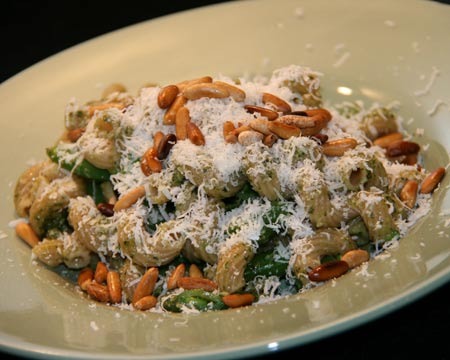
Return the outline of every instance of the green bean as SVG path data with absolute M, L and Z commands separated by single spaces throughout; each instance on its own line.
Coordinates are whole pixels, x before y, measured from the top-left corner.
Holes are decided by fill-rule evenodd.
M 263 216 L 264 225 L 261 230 L 259 241 L 260 246 L 266 244 L 270 241 L 277 236 L 277 232 L 269 225 L 277 223 L 280 216 L 286 214 L 285 210 L 282 204 L 278 202 L 273 202 L 271 207 L 269 211 L 265 214 Z
M 88 180 L 87 183 L 87 194 L 92 197 L 96 205 L 106 202 L 103 193 L 101 186 L 101 182 L 99 182 L 95 180 Z
M 47 149 L 47 154 L 52 161 L 56 163 L 61 164 L 61 167 L 69 171 L 73 170 L 75 174 L 85 178 L 90 179 L 101 181 L 105 181 L 109 180 L 110 174 L 108 170 L 98 168 L 93 165 L 86 160 L 84 160 L 78 165 L 75 164 L 75 162 L 68 162 L 64 161 L 60 162 L 60 159 L 57 153 L 57 146 Z
M 186 290 L 179 294 L 169 296 L 163 303 L 163 308 L 168 311 L 177 313 L 182 312 L 183 308 L 188 308 L 195 309 L 199 311 L 218 310 L 226 309 L 227 307 L 223 302 L 220 295 L 205 291 L 201 289 L 195 289 L 191 290 Z

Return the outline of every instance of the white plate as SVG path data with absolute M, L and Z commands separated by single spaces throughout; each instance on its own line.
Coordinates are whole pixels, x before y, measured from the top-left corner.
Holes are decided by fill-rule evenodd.
M 450 277 L 450 252 L 446 224 L 449 205 L 448 176 L 444 181 L 431 214 L 386 259 L 373 262 L 367 269 L 372 276 L 362 277 L 355 272 L 338 280 L 334 286 L 327 285 L 306 294 L 247 309 L 195 315 L 164 315 L 133 313 L 101 306 L 84 299 L 56 275 L 30 260 L 30 250 L 15 237 L 6 224 L 15 217 L 12 202 L 12 186 L 30 158 L 44 159 L 44 148 L 53 143 L 63 129 L 62 116 L 65 105 L 72 95 L 83 101 L 98 97 L 101 85 L 120 80 L 133 90 L 149 80 L 163 84 L 207 74 L 268 73 L 275 68 L 294 63 L 307 65 L 324 73 L 325 97 L 334 101 L 362 99 L 384 103 L 400 100 L 402 117 L 415 120 L 408 127 L 426 129 L 422 144 L 431 144 L 424 157 L 429 168 L 448 163 L 450 136 L 448 124 L 450 93 L 450 54 L 444 50 L 450 31 L 450 8 L 430 2 L 414 1 L 282 1 L 259 0 L 229 3 L 174 15 L 133 26 L 82 44 L 36 65 L 1 85 L 0 94 L 2 133 L 0 159 L 4 169 L 1 185 L 3 231 L 9 237 L 0 241 L 0 285 L 2 292 L 0 306 L 0 345 L 6 350 L 28 356 L 72 358 L 209 358 L 254 355 L 302 344 L 334 334 L 366 322 L 396 309 L 447 282 Z M 339 95 L 336 90 L 340 85 L 353 89 L 352 96 Z M 443 145 L 432 143 L 431 138 Z

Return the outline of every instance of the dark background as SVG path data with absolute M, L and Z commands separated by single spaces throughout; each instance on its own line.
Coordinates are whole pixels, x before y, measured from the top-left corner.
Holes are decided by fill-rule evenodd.
M 209 0 L 185 1 L 180 0 L 139 2 L 130 0 L 118 3 L 95 0 L 89 1 L 3 1 L 0 10 L 0 83 L 37 62 L 72 46 L 97 36 L 128 25 L 171 13 L 201 6 L 222 2 Z M 304 359 L 334 359 L 348 358 L 352 360 L 409 359 L 425 356 L 427 360 L 439 360 L 450 359 L 450 285 L 448 284 L 417 301 L 381 318 L 343 333 L 303 346 L 266 355 L 262 359 L 274 359 L 278 357 L 294 357 Z M 442 50 L 450 52 L 450 41 Z M 450 4 L 450 0 L 440 2 Z

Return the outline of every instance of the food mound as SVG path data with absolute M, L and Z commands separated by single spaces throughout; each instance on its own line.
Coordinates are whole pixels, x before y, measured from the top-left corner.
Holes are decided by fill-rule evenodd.
M 135 97 L 117 84 L 106 89 L 100 100 L 80 105 L 74 100 L 69 102 L 65 115 L 65 132 L 55 145 L 47 149 L 48 159 L 29 168 L 18 179 L 14 196 L 17 214 L 24 219 L 16 227 L 17 234 L 31 246 L 33 255 L 47 266 L 75 269 L 78 285 L 90 298 L 105 303 L 140 310 L 179 312 L 216 310 L 239 307 L 305 291 L 342 275 L 368 261 L 403 236 L 430 208 L 432 194 L 446 171 L 442 166 L 429 172 L 421 165 L 420 146 L 402 128 L 401 119 L 392 108 L 373 104 L 367 107 L 361 102 L 325 106 L 320 89 L 321 74 L 306 67 L 292 65 L 274 71 L 269 77 L 231 79 L 225 76 L 199 78 L 165 86 L 144 86 Z

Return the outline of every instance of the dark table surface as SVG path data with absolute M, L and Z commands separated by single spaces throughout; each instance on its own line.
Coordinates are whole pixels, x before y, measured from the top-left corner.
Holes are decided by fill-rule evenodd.
M 167 1 L 123 2 L 118 5 L 110 2 L 98 1 L 37 1 L 9 1 L 2 4 L 0 27 L 1 31 L 0 83 L 39 61 L 60 51 L 94 37 L 128 25 L 178 11 L 221 2 L 208 0 L 185 1 Z M 423 353 L 427 360 L 450 359 L 450 284 L 447 284 L 413 303 L 383 317 L 343 333 L 299 347 L 270 354 L 260 358 L 269 359 L 279 357 L 294 357 L 304 359 L 341 358 L 356 359 L 401 359 L 416 358 Z M 440 2 L 450 4 L 450 0 Z M 449 45 L 445 51 L 450 51 Z

